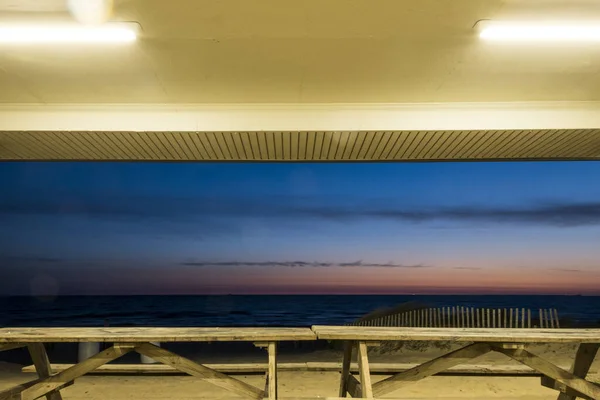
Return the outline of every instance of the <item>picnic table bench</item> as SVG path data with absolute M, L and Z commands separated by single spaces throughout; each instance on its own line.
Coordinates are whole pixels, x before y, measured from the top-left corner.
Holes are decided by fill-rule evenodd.
M 309 328 L 0 328 L 0 351 L 27 346 L 39 378 L 13 388 L 0 392 L 0 400 L 9 399 L 32 400 L 44 396 L 49 400 L 62 400 L 60 389 L 72 384 L 74 380 L 132 351 L 137 352 L 185 373 L 199 378 L 242 396 L 254 399 L 277 399 L 277 343 L 284 341 L 309 341 L 317 339 L 315 335 Z M 235 342 L 251 342 L 260 347 L 266 347 L 268 354 L 268 368 L 265 378 L 265 388 L 258 388 L 157 346 L 150 342 Z M 113 346 L 54 375 L 43 343 L 58 343 L 60 342 L 111 342 Z
M 341 326 L 312 326 L 318 339 L 345 341 L 341 374 L 339 397 L 346 397 L 348 393 L 354 397 L 367 398 L 379 397 L 395 391 L 411 383 L 446 370 L 492 351 L 501 353 L 541 373 L 543 385 L 560 391 L 559 400 L 572 400 L 577 397 L 600 400 L 600 386 L 585 379 L 600 346 L 600 329 L 564 329 L 442 328 L 404 328 Z M 371 345 L 376 345 L 382 341 L 451 341 L 457 343 L 465 343 L 464 347 L 372 384 L 367 348 Z M 570 371 L 565 370 L 527 350 L 527 345 L 534 343 L 569 343 L 580 344 Z M 360 381 L 351 373 L 350 368 L 354 348 L 356 350 Z

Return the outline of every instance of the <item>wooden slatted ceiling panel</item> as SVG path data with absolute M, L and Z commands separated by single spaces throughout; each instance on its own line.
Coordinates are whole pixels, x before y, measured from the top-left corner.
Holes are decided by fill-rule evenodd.
M 430 160 L 503 160 L 536 159 L 600 159 L 600 129 L 591 130 L 521 130 L 499 131 L 409 131 L 359 132 L 33 132 L 0 132 L 0 160 L 136 160 L 177 161 L 201 160 L 212 161 L 383 161 Z

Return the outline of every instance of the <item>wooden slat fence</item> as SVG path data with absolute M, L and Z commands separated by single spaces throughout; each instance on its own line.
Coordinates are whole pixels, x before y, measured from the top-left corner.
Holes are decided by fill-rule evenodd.
M 494 309 L 457 306 L 458 307 L 426 308 L 408 311 L 365 320 L 360 320 L 350 324 L 354 326 L 401 327 L 454 327 L 477 328 L 560 328 L 557 309 L 539 309 L 536 316 L 531 309 L 519 308 L 506 308 Z

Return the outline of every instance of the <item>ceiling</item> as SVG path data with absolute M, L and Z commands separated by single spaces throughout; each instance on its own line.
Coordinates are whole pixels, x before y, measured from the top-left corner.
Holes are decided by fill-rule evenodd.
M 600 1 L 592 0 L 115 0 L 112 20 L 140 23 L 141 31 L 137 43 L 121 46 L 37 46 L 0 48 L 0 160 L 226 160 L 275 161 L 554 160 L 600 160 L 600 52 L 597 44 L 503 45 L 480 41 L 473 26 L 480 20 L 600 20 Z M 0 21 L 70 19 L 65 0 L 0 0 Z M 189 111 L 185 108 L 201 105 L 209 108 Z M 240 105 L 257 105 L 257 109 L 240 109 Z
M 0 103 L 356 103 L 487 102 L 510 101 L 581 101 L 600 100 L 600 50 L 589 46 L 520 46 L 492 45 L 479 41 L 473 26 L 480 19 L 600 19 L 600 2 L 591 0 L 205 0 L 116 0 L 113 20 L 138 21 L 142 28 L 140 40 L 132 46 L 2 48 L 0 52 Z M 66 18 L 65 0 L 0 0 L 0 20 Z

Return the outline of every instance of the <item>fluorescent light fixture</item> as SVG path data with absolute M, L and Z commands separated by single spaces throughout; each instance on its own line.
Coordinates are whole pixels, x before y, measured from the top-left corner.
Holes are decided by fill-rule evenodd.
M 480 32 L 479 35 L 481 39 L 491 41 L 524 42 L 600 42 L 600 24 L 580 23 L 542 23 L 481 21 L 477 26 Z
M 74 23 L 68 23 L 66 24 L 29 24 L 25 25 L 17 24 L 10 24 L 0 25 L 0 44 L 14 44 L 18 45 L 35 44 L 46 44 L 59 43 L 66 44 L 71 43 L 78 44 L 127 43 L 134 42 L 137 38 L 137 24 L 108 23 L 100 25 L 86 25 Z

